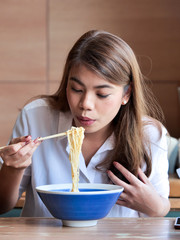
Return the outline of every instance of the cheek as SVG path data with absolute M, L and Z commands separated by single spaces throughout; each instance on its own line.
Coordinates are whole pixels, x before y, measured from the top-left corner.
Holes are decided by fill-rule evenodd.
M 103 116 L 103 121 L 110 122 L 114 119 L 117 114 L 118 113 L 121 106 L 121 99 L 119 99 L 115 101 L 113 100 L 108 101 L 102 106 L 100 115 Z
M 73 102 L 72 97 L 70 93 L 68 88 L 67 87 L 66 92 L 67 99 L 70 109 L 72 108 L 72 104 Z
M 122 100 L 121 98 L 115 98 L 111 99 L 105 102 L 104 105 L 103 110 L 109 112 L 113 112 L 117 113 L 119 110 L 121 106 Z
M 75 95 L 70 91 L 67 89 L 66 91 L 67 99 L 69 106 L 71 110 L 72 113 L 76 107 L 77 109 L 77 107 L 79 103 L 79 97 L 78 99 L 77 95 Z

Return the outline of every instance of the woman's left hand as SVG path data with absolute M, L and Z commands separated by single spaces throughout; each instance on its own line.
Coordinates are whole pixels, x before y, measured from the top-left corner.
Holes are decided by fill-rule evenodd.
M 165 216 L 168 212 L 170 208 L 169 200 L 162 197 L 158 194 L 153 186 L 149 180 L 139 167 L 138 172 L 138 178 L 131 173 L 125 168 L 120 164 L 118 162 L 114 162 L 114 166 L 120 171 L 129 182 L 130 183 L 126 183 L 114 175 L 109 169 L 108 174 L 108 175 L 111 180 L 114 184 L 122 186 L 124 189 L 117 202 L 117 204 L 130 208 L 148 215 L 152 217 L 153 216 Z

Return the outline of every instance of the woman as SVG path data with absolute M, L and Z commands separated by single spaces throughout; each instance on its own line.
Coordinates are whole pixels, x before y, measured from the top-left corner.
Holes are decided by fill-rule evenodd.
M 26 191 L 26 202 L 21 216 L 51 216 L 38 197 L 34 187 L 39 185 L 71 182 L 71 176 L 70 163 L 68 159 L 69 149 L 66 137 L 39 142 L 36 138 L 40 136 L 44 136 L 66 131 L 73 126 L 85 128 L 85 137 L 82 147 L 82 153 L 80 157 L 80 182 L 113 183 L 124 187 L 124 191 L 117 203 L 112 209 L 108 217 L 166 216 L 170 208 L 168 198 L 169 191 L 168 174 L 168 167 L 166 137 L 166 130 L 158 120 L 159 110 L 145 83 L 132 49 L 119 37 L 103 31 L 88 31 L 75 44 L 69 53 L 67 58 L 61 83 L 56 93 L 50 96 L 41 96 L 24 107 L 19 116 L 14 127 L 11 142 L 7 147 L 0 151 L 2 162 L 0 174 L 0 200 L 1 212 L 5 212 L 13 208 L 23 191 Z

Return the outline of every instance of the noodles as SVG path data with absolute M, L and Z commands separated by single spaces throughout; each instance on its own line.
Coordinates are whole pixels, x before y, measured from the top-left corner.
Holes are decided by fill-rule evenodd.
M 67 136 L 70 148 L 70 150 L 69 159 L 71 164 L 72 182 L 72 192 L 79 192 L 78 188 L 79 176 L 79 158 L 83 141 L 84 137 L 84 128 L 82 127 L 77 128 L 73 127 L 71 129 L 67 131 Z

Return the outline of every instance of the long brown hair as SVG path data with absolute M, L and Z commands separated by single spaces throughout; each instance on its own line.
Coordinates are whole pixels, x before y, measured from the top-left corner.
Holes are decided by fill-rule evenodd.
M 160 122 L 154 119 L 162 120 L 163 115 L 148 86 L 140 70 L 135 54 L 127 43 L 120 38 L 110 33 L 103 31 L 93 30 L 82 35 L 69 52 L 65 65 L 63 76 L 59 88 L 56 93 L 50 96 L 41 96 L 48 98 L 51 107 L 61 111 L 70 111 L 66 95 L 66 90 L 68 78 L 71 68 L 76 65 L 82 64 L 108 81 L 124 86 L 131 86 L 131 95 L 127 104 L 122 106 L 121 107 L 117 115 L 113 121 L 114 133 L 116 139 L 114 149 L 108 157 L 98 167 L 104 166 L 111 167 L 113 161 L 117 161 L 124 165 L 128 170 L 137 176 L 137 171 L 144 161 L 146 164 L 146 175 L 149 176 L 151 172 L 151 158 L 148 136 L 146 136 L 143 130 L 144 124 L 154 124 L 159 130 L 160 135 L 161 133 L 161 127 Z M 142 119 L 147 116 L 148 121 Z

